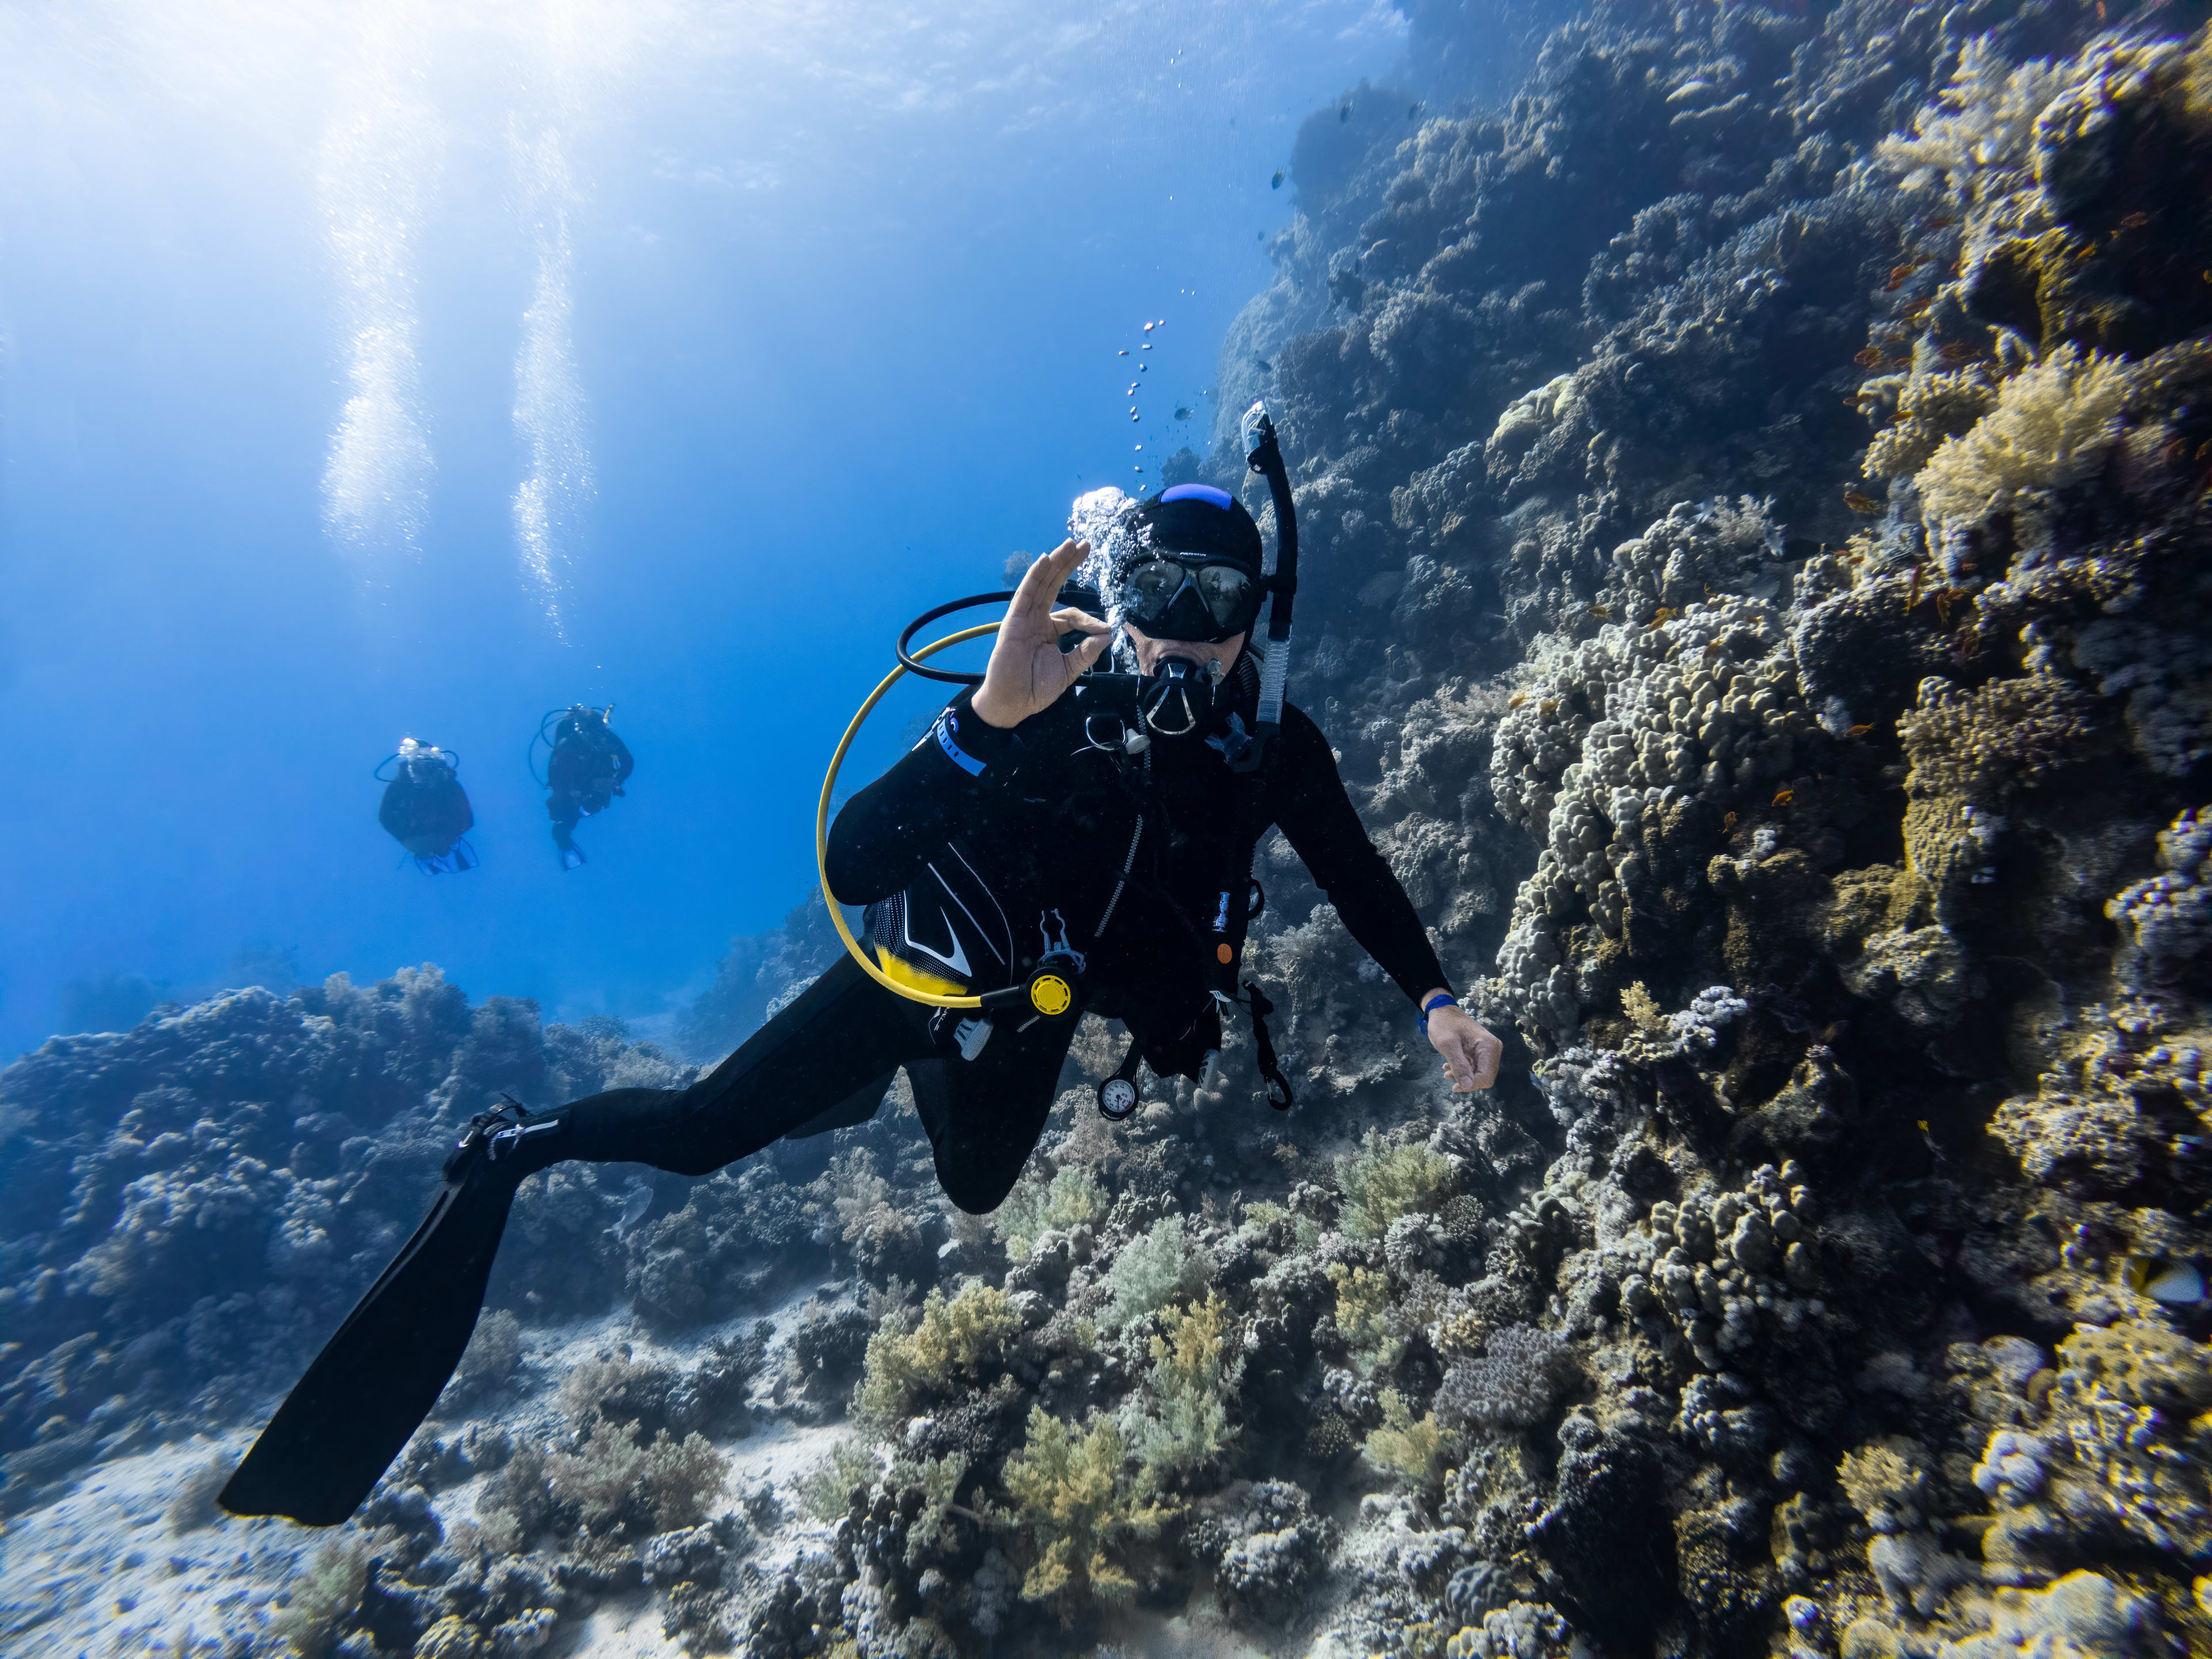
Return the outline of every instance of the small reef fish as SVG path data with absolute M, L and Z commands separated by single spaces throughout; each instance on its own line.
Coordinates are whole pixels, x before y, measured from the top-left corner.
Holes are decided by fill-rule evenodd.
M 1178 406 L 1174 412 L 1173 418 L 1179 421 L 1188 420 L 1191 417 L 1193 411 L 1188 406 Z
M 1856 490 L 1846 489 L 1843 496 L 1844 503 L 1853 512 L 1866 515 L 1876 514 L 1883 510 L 1881 501 Z
M 2164 1257 L 2130 1255 L 2124 1263 L 2122 1278 L 2129 1289 L 2170 1305 L 2192 1305 L 2206 1301 L 2206 1286 L 2203 1274 L 2193 1262 L 2187 1261 L 2174 1261 Z
M 1277 169 L 1271 179 L 1271 189 L 1279 189 L 1285 181 L 1286 175 L 1285 170 Z
M 629 1189 L 622 1212 L 615 1223 L 608 1231 L 618 1239 L 625 1238 L 629 1231 L 641 1220 L 653 1202 L 653 1194 L 651 1188 L 641 1185 Z

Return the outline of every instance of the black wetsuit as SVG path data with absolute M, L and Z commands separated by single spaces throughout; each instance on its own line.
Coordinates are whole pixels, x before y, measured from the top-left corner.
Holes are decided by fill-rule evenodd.
M 445 759 L 403 762 L 385 790 L 379 809 L 379 823 L 416 859 L 433 860 L 446 856 L 474 824 L 471 806 L 453 767 Z
M 1235 779 L 1204 732 L 1154 742 L 1137 758 L 1085 742 L 1082 709 L 1072 696 L 1009 732 L 989 728 L 969 711 L 964 692 L 913 750 L 844 806 L 830 831 L 829 881 L 842 900 L 868 904 L 868 942 L 932 977 L 977 990 L 1020 981 L 1049 950 L 1074 954 L 1083 1006 L 1128 1025 L 1156 1074 L 1195 1076 L 1221 1037 L 1209 964 L 1228 869 L 1268 825 L 1279 826 L 1352 932 L 1411 999 L 1448 982 L 1416 912 L 1350 804 L 1326 738 L 1303 712 L 1286 707 L 1276 756 L 1252 784 Z M 641 1162 L 684 1175 L 704 1175 L 785 1136 L 866 1120 L 903 1065 L 947 1195 L 971 1213 L 995 1209 L 1017 1179 L 1047 1119 L 1073 1020 L 995 1024 L 972 1058 L 963 1058 L 959 1018 L 896 995 L 844 957 L 711 1073 L 684 1091 L 615 1090 L 565 1108 L 563 1130 L 532 1138 L 532 1167 L 565 1158 Z
M 870 941 L 897 964 L 981 991 L 1022 981 L 1048 948 L 1073 959 L 1082 1006 L 1125 1022 L 1157 1073 L 1194 1075 L 1221 1037 L 1213 992 L 1233 984 L 1243 933 L 1224 886 L 1245 880 L 1250 842 L 1279 824 L 1356 937 L 1412 999 L 1447 982 L 1419 920 L 1349 803 L 1326 738 L 1308 717 L 1287 708 L 1275 754 L 1262 772 L 1240 780 L 1206 738 L 1229 738 L 1228 714 L 1249 723 L 1256 677 L 1246 667 L 1209 726 L 1129 755 L 1074 692 L 1009 732 L 987 727 L 958 696 L 921 743 L 842 809 L 830 835 L 829 879 L 841 898 L 867 904 Z M 1004 1021 L 984 1029 L 887 990 L 843 957 L 713 1071 L 684 1090 L 619 1089 L 471 1133 L 453 1161 L 434 1210 L 311 1367 L 222 1496 L 234 1514 L 276 1513 L 329 1525 L 350 1515 L 434 1404 L 472 1331 L 508 1206 L 522 1177 L 559 1161 L 630 1162 L 702 1176 L 784 1137 L 866 1121 L 903 1066 L 947 1195 L 971 1213 L 995 1208 L 1018 1178 L 1048 1117 L 1075 1020 Z
M 620 737 L 611 730 L 601 715 L 590 726 L 573 714 L 565 714 L 556 728 L 546 766 L 547 809 L 556 848 L 565 854 L 575 851 L 572 835 L 580 818 L 605 810 L 635 770 L 635 759 Z

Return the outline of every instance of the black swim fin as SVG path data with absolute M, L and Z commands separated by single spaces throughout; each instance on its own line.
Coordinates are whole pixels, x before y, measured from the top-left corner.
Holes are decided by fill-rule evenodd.
M 501 1233 L 520 1181 L 520 1171 L 485 1156 L 480 1127 L 449 1164 L 447 1185 L 412 1237 L 339 1328 L 277 1411 L 218 1497 L 222 1508 L 237 1516 L 282 1515 L 311 1526 L 338 1526 L 353 1515 L 434 1405 L 472 1334 Z

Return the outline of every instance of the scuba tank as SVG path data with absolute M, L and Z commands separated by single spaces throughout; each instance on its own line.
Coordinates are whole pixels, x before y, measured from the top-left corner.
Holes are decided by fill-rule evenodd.
M 552 823 L 551 836 L 564 869 L 574 869 L 587 860 L 572 840 L 574 829 L 581 817 L 596 815 L 626 792 L 623 787 L 635 769 L 634 756 L 611 726 L 613 703 L 603 708 L 582 703 L 547 711 L 529 748 L 526 758 L 534 781 L 548 791 L 546 807 Z M 541 742 L 548 750 L 544 776 L 538 776 L 535 751 Z
M 473 823 L 473 811 L 458 777 L 458 754 L 408 738 L 404 738 L 398 750 L 378 764 L 372 775 L 386 785 L 378 813 L 380 824 L 401 843 L 424 874 L 455 873 L 474 867 L 479 860 L 465 836 Z

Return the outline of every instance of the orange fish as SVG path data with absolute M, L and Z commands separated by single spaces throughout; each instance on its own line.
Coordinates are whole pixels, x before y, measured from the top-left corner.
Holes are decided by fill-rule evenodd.
M 1843 497 L 1845 506 L 1856 513 L 1867 515 L 1877 514 L 1883 510 L 1883 503 L 1859 491 L 1846 489 Z
M 1879 346 L 1869 346 L 1854 355 L 1854 361 L 1868 369 L 1875 369 L 1881 367 L 1884 361 L 1884 354 Z M 2208 273 L 2208 280 L 2212 280 L 2212 273 Z
M 1852 738 L 1856 738 L 1864 736 L 1875 728 L 1871 723 L 1853 725 L 1848 728 L 1847 736 Z
M 1794 790 L 1787 787 L 1777 792 L 1771 804 L 1776 806 L 1787 806 L 1794 801 Z
M 1723 824 L 1723 834 L 1725 835 L 1732 831 L 1738 820 L 1738 814 L 1731 810 L 1724 815 Z
M 2150 216 L 2148 212 L 2139 210 L 2128 215 L 2119 222 L 2119 228 L 2130 230 L 2142 228 L 2149 222 Z

